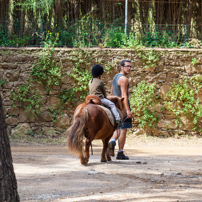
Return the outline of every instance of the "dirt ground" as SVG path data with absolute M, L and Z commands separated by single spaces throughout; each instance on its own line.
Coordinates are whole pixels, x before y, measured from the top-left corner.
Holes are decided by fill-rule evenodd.
M 115 202 L 126 201 L 130 202 L 135 201 L 141 202 L 176 201 L 197 202 L 202 200 L 202 138 L 193 137 L 173 138 L 154 138 L 141 136 L 133 138 L 129 136 L 125 146 L 125 152 L 131 159 L 123 161 L 112 158 L 112 162 L 100 163 L 101 145 L 101 141 L 93 141 L 93 155 L 91 155 L 89 162 L 87 166 L 83 166 L 77 158 L 70 155 L 68 151 L 67 146 L 63 145 L 52 146 L 20 144 L 12 143 L 11 147 L 15 172 L 18 184 L 18 190 L 22 202 L 29 201 L 55 201 L 64 202 L 85 201 L 94 202 L 111 201 Z

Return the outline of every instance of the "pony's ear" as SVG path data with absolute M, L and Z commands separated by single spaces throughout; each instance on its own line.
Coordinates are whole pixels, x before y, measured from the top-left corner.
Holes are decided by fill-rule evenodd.
M 120 99 L 122 100 L 121 101 L 123 102 L 124 101 L 124 97 Z

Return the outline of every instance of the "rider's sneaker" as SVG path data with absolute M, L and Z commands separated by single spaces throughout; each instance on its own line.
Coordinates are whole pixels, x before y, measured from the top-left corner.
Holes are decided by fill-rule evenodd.
M 117 154 L 117 155 L 116 159 L 123 160 L 129 160 L 129 157 L 124 155 L 123 151 L 119 151 Z
M 115 122 L 117 126 L 122 126 L 122 124 L 123 124 L 121 120 L 116 120 L 116 122 Z
M 114 141 L 112 141 L 108 143 L 108 154 L 111 156 L 115 156 L 114 152 L 116 144 L 116 142 Z

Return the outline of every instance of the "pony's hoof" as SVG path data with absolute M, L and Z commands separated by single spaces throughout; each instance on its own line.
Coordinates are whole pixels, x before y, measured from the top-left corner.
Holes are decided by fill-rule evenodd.
M 111 158 L 107 158 L 107 161 L 112 161 L 112 159 Z
M 81 164 L 86 166 L 88 162 L 88 160 L 86 158 L 85 160 L 83 159 L 79 161 L 81 162 Z
M 101 159 L 101 162 L 107 162 L 107 160 L 105 159 Z
M 106 156 L 107 160 L 108 161 L 112 161 L 111 156 L 107 154 L 107 158 Z

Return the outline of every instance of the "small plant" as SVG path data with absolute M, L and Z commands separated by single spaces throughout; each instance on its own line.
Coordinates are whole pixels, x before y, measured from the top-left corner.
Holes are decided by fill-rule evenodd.
M 0 79 L 0 86 L 2 86 L 8 82 L 9 81 Z
M 196 58 L 192 58 L 191 61 L 191 63 L 194 67 L 198 62 Z
M 12 100 L 12 104 L 15 109 L 16 107 L 16 102 L 19 102 L 21 108 L 25 109 L 25 112 L 29 112 L 30 117 L 31 116 L 35 116 L 35 117 L 40 114 L 41 110 L 41 98 L 42 96 L 38 94 L 38 92 L 35 88 L 33 89 L 31 85 L 31 79 L 30 81 L 29 78 L 27 83 L 20 86 L 18 88 L 11 92 Z
M 113 67 L 111 63 L 110 62 L 106 62 L 108 63 L 106 64 L 104 70 L 105 68 L 106 73 L 109 74 L 112 70 Z
M 153 66 L 157 66 L 160 56 L 160 54 L 155 53 L 154 50 L 147 51 L 139 49 L 137 49 L 137 52 L 139 56 L 145 63 L 145 64 L 144 68 L 153 67 Z
M 61 115 L 62 111 L 64 108 L 64 106 L 60 104 L 56 105 L 58 106 L 52 106 L 48 108 L 47 113 L 47 114 L 53 118 L 53 122 L 57 121 L 58 119 L 58 115 Z
M 75 105 L 77 103 L 78 99 L 77 97 L 76 99 L 75 92 L 76 94 L 75 88 L 72 88 L 68 89 L 63 89 L 58 96 L 63 104 L 67 104 L 66 105 L 71 103 L 71 104 Z
M 140 127 L 148 126 L 152 128 L 158 123 L 159 119 L 159 118 L 154 111 L 150 108 L 155 105 L 159 102 L 160 96 L 159 98 L 156 94 L 156 91 L 155 84 L 151 84 L 147 83 L 144 81 L 143 81 L 139 83 L 136 88 L 134 88 L 131 98 L 131 104 L 133 113 L 137 116 L 139 116 L 139 119 Z
M 88 84 L 91 79 L 92 79 L 91 72 L 89 70 L 85 69 L 84 70 L 80 68 L 73 68 L 74 72 L 75 73 L 70 73 L 69 76 L 73 78 L 77 81 L 77 85 L 75 86 L 74 87 L 74 93 L 76 93 L 80 94 L 79 97 L 79 99 L 85 98 L 87 96 L 88 92 Z

